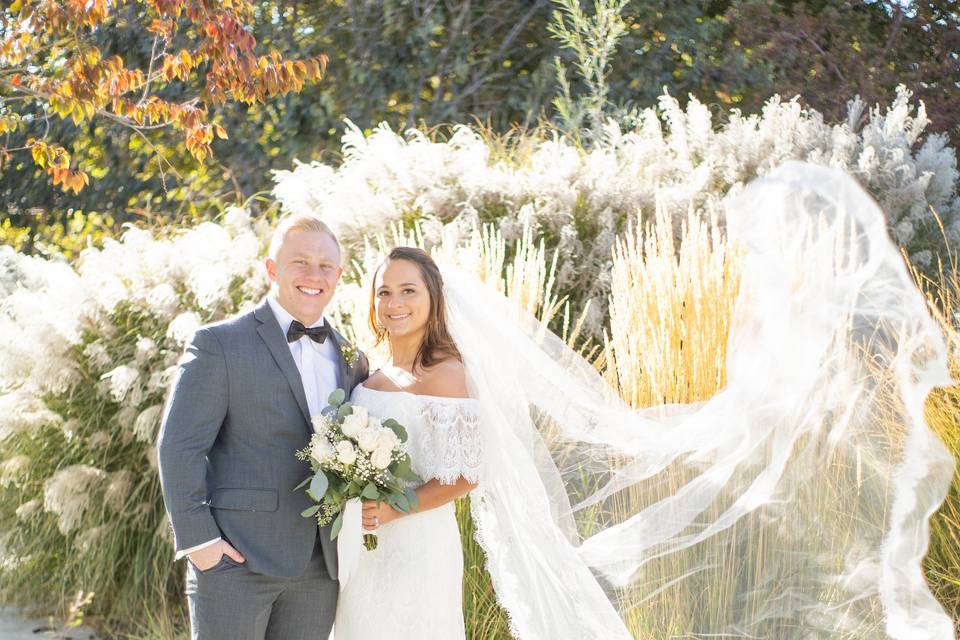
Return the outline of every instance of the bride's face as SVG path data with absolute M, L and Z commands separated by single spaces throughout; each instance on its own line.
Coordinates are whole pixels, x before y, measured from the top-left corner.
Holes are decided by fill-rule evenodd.
M 378 273 L 374 283 L 375 291 L 375 308 L 378 320 L 385 328 L 392 339 L 420 334 L 424 333 L 429 318 L 430 302 L 429 293 L 417 265 L 409 261 L 397 259 L 389 261 Z

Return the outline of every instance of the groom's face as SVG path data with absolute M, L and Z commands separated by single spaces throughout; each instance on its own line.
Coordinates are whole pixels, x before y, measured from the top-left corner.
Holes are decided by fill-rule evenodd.
M 340 265 L 340 254 L 336 242 L 326 233 L 302 230 L 291 230 L 284 237 L 278 249 L 275 259 L 268 258 L 266 262 L 267 273 L 273 285 L 278 302 L 296 319 L 308 326 L 319 320 L 325 308 L 330 301 L 343 271 Z

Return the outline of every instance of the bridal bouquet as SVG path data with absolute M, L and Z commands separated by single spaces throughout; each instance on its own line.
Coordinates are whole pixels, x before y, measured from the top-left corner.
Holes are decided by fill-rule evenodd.
M 382 500 L 398 511 L 409 512 L 418 509 L 417 496 L 412 487 L 423 482 L 411 468 L 411 461 L 406 449 L 407 433 L 403 426 L 391 418 L 382 421 L 369 413 L 365 407 L 345 402 L 346 394 L 343 389 L 336 389 L 328 398 L 329 406 L 312 418 L 315 432 L 308 447 L 296 452 L 297 459 L 308 461 L 313 473 L 294 489 L 309 485 L 306 493 L 317 503 L 302 512 L 302 517 L 315 517 L 321 527 L 333 522 L 331 540 L 340 534 L 345 504 L 352 499 Z M 364 534 L 364 546 L 369 550 L 377 547 L 376 534 Z

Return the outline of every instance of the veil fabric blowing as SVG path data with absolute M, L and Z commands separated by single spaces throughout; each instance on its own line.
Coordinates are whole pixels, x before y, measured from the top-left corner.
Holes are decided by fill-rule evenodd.
M 626 405 L 589 364 L 541 324 L 474 277 L 442 263 L 449 327 L 463 357 L 471 395 L 480 401 L 485 458 L 480 485 L 471 495 L 471 509 L 499 602 L 508 613 L 513 634 L 520 640 L 666 638 L 856 638 L 953 639 L 953 623 L 926 586 L 920 566 L 928 541 L 928 521 L 947 493 L 955 461 L 924 422 L 923 404 L 931 387 L 950 385 L 944 340 L 888 234 L 882 211 L 848 174 L 792 161 L 748 185 L 727 203 L 728 238 L 743 247 L 742 279 L 727 344 L 727 385 L 706 402 L 635 410 Z

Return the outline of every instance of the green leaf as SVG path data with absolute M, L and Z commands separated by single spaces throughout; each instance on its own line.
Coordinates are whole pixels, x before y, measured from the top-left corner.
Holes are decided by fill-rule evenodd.
M 376 500 L 380 498 L 380 494 L 376 486 L 373 482 L 369 482 L 366 486 L 361 493 L 361 497 L 372 500 Z
M 332 525 L 331 534 L 331 540 L 335 540 L 339 534 L 341 530 L 343 522 L 343 512 L 341 511 L 337 516 Z
M 405 455 L 396 463 L 396 467 L 391 471 L 397 478 L 405 478 L 407 474 L 411 472 L 411 460 L 409 455 Z
M 320 508 L 320 504 L 315 504 L 301 512 L 301 517 L 308 518 L 313 516 L 317 513 Z
M 391 429 L 397 436 L 401 442 L 406 442 L 408 438 L 407 432 L 403 426 L 395 420 L 391 418 L 389 418 L 382 422 L 383 426 Z
M 400 510 L 397 501 L 397 494 L 385 494 L 382 498 L 383 501 L 394 509 L 398 511 Z
M 346 393 L 342 388 L 337 388 L 329 395 L 328 400 L 328 404 L 332 406 L 337 406 L 341 405 L 344 401 L 346 397 Z
M 423 480 L 412 470 L 409 455 L 405 456 L 397 463 L 396 468 L 392 472 L 396 477 L 406 481 L 415 483 L 422 484 Z
M 317 471 L 310 483 L 310 487 L 307 493 L 315 500 L 319 501 L 323 500 L 329 486 L 329 482 L 325 474 L 321 471 Z
M 329 488 L 327 494 L 322 501 L 323 504 L 327 506 L 330 513 L 335 513 L 343 510 L 344 501 L 338 497 L 331 495 L 331 491 Z
M 353 408 L 350 402 L 342 405 L 338 408 L 336 416 L 338 420 L 342 420 L 347 416 L 352 414 Z
M 417 495 L 415 491 L 410 488 L 406 488 L 403 493 L 409 503 L 410 507 L 409 511 L 414 511 L 419 510 L 419 504 Z
M 307 485 L 307 484 L 311 482 L 312 478 L 313 477 L 309 476 L 306 478 L 291 490 L 294 492 L 298 490 Z
M 409 501 L 404 493 L 400 493 L 392 495 L 393 501 L 390 505 L 395 509 L 404 512 L 410 512 L 410 506 Z
M 328 504 L 337 505 L 343 502 L 343 496 L 341 490 L 337 487 L 335 483 L 331 483 L 328 487 L 327 492 L 326 501 Z

